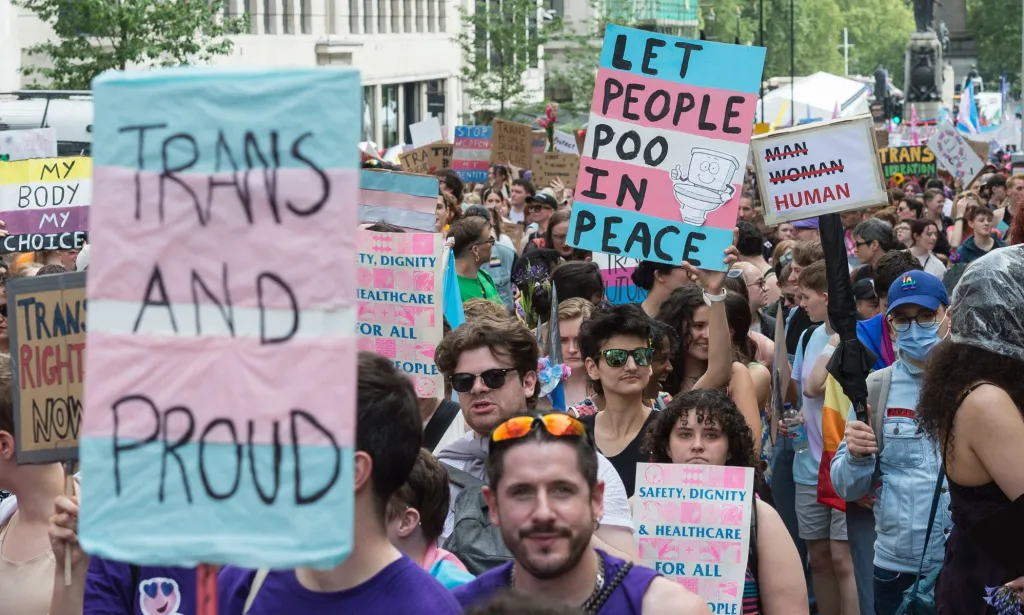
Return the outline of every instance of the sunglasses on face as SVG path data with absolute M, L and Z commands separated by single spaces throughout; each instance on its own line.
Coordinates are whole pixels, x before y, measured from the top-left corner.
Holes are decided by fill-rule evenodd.
M 535 427 L 540 426 L 551 435 L 557 437 L 583 437 L 586 432 L 584 425 L 578 420 L 565 413 L 556 412 L 542 415 L 526 415 L 513 417 L 498 425 L 491 434 L 491 442 L 495 443 L 508 441 L 523 438 L 532 432 Z
M 494 390 L 502 388 L 505 385 L 508 372 L 516 372 L 515 368 L 500 368 L 485 370 L 479 374 L 467 373 L 456 373 L 451 376 L 450 380 L 453 390 L 460 393 L 467 393 L 471 391 L 478 377 L 488 389 Z
M 643 367 L 650 366 L 653 354 L 653 349 L 646 347 L 631 350 L 617 349 L 609 349 L 601 352 L 608 366 L 615 368 L 624 366 L 631 355 L 637 366 Z

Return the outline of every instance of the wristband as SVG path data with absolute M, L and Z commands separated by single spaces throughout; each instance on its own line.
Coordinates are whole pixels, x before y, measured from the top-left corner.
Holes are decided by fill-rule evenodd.
M 727 297 L 727 291 L 723 290 L 720 294 L 716 295 L 709 295 L 706 290 L 703 292 L 703 296 L 705 304 L 710 307 L 714 303 L 720 303 L 725 301 Z
M 837 348 L 837 347 L 829 344 L 823 349 L 821 354 L 829 358 L 833 356 Z

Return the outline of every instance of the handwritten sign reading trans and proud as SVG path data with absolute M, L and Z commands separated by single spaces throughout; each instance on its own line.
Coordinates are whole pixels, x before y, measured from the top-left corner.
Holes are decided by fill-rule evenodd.
M 738 614 L 742 611 L 745 572 L 750 545 L 751 514 L 754 501 L 752 468 L 700 465 L 637 463 L 637 500 L 634 506 L 634 525 L 642 564 L 676 581 L 707 601 L 713 613 Z
M 87 157 L 66 157 L 23 160 L 15 162 L 0 162 L 0 220 L 4 221 L 9 234 L 0 241 L 0 253 L 66 249 L 79 249 L 84 244 L 89 210 L 92 200 L 92 170 L 91 159 Z
M 440 343 L 443 333 L 442 277 L 443 273 L 442 248 L 442 235 L 437 233 L 379 233 L 363 230 L 359 237 L 358 305 L 359 349 L 379 354 L 392 360 L 397 368 L 409 375 L 420 398 L 436 397 L 443 389 L 443 377 L 437 369 L 433 358 L 436 345 Z
M 675 264 L 685 259 L 696 266 L 724 271 L 720 253 L 731 245 L 765 52 L 763 48 L 698 41 L 610 25 L 606 30 L 587 133 L 583 150 L 568 240 L 572 246 L 592 251 Z
M 94 152 L 96 195 L 105 205 L 95 210 L 88 281 L 90 378 L 87 384 L 80 452 L 90 495 L 82 500 L 79 540 L 91 554 L 141 565 L 229 564 L 269 568 L 332 567 L 345 559 L 352 549 L 356 374 L 356 280 L 359 172 L 359 72 L 348 69 L 238 70 L 182 68 L 131 73 L 106 73 L 92 83 L 96 104 Z
M 815 123 L 756 136 L 752 140 L 755 168 L 766 221 L 770 225 L 887 203 L 884 181 L 875 153 L 873 122 L 870 114 L 854 118 Z
M 82 417 L 82 391 L 84 372 L 86 321 L 85 272 L 14 279 L 6 286 L 15 415 L 16 454 L 18 463 L 48 463 L 78 459 L 78 441 Z

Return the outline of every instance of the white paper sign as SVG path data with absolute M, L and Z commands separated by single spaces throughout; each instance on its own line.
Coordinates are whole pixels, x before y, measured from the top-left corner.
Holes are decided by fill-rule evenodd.
M 883 176 L 878 159 L 871 116 L 865 115 L 854 118 L 815 123 L 756 136 L 751 141 L 758 186 L 765 212 L 765 220 L 768 225 L 879 205 L 887 202 Z
M 701 465 L 637 463 L 636 500 L 633 510 L 634 526 L 641 564 L 659 572 L 707 601 L 713 613 L 740 613 L 742 608 L 745 574 L 750 546 L 752 508 L 754 504 L 753 468 Z
M 0 159 L 5 159 L 9 161 L 16 161 L 37 158 L 51 158 L 57 156 L 57 140 L 54 128 L 40 128 L 34 129 L 0 131 Z
M 560 130 L 556 129 L 554 131 L 554 147 L 555 151 L 561 153 L 580 154 L 575 136 Z
M 961 179 L 965 185 L 980 173 L 984 165 L 981 159 L 959 133 L 958 129 L 947 123 L 940 126 L 937 131 L 927 143 L 930 150 L 935 154 L 938 164 L 956 178 Z
M 422 147 L 443 140 L 441 128 L 438 118 L 431 116 L 424 120 L 410 125 L 409 127 L 414 148 Z

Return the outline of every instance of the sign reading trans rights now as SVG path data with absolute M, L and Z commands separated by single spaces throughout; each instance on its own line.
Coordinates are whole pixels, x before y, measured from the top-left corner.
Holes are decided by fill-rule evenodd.
M 883 178 L 876 154 L 872 120 L 869 115 L 823 123 L 816 123 L 756 136 L 750 141 L 766 223 L 770 225 L 883 204 L 887 201 Z

